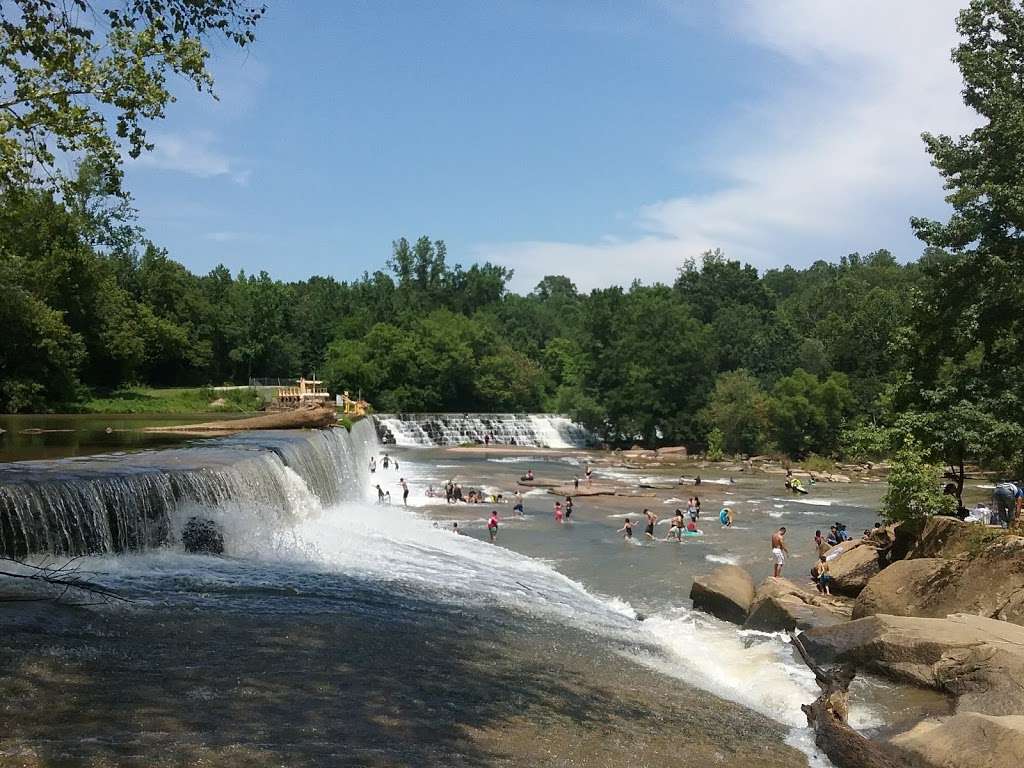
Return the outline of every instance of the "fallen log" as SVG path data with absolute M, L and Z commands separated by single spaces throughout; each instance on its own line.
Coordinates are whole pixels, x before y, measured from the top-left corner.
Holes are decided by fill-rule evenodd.
M 197 423 L 197 424 L 156 427 L 146 428 L 146 432 L 233 432 L 238 431 L 317 428 L 327 427 L 337 423 L 337 410 L 332 406 L 313 408 L 299 408 L 292 410 L 269 413 L 254 417 Z
M 811 658 L 798 635 L 791 634 L 791 641 L 804 661 L 813 672 L 822 693 L 812 704 L 800 706 L 815 734 L 815 743 L 838 768 L 909 768 L 909 763 L 882 744 L 871 741 L 848 725 L 848 688 L 855 675 L 855 667 L 846 664 L 834 673 L 828 673 Z

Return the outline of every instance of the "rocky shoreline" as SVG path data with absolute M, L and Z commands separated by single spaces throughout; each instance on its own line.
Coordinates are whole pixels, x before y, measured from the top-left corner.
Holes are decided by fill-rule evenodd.
M 835 595 L 827 596 L 789 579 L 768 577 L 757 586 L 744 569 L 727 564 L 694 579 L 690 595 L 695 608 L 749 629 L 791 632 L 798 651 L 819 677 L 823 697 L 804 707 L 821 747 L 838 766 L 911 765 L 933 768 L 1018 766 L 1024 758 L 1024 538 L 987 526 L 936 516 L 920 526 L 898 526 L 875 530 L 870 538 L 846 542 L 828 551 Z M 925 720 L 906 731 L 871 742 L 846 725 L 846 689 L 858 672 L 880 675 L 900 683 L 933 690 L 950 697 L 952 716 Z

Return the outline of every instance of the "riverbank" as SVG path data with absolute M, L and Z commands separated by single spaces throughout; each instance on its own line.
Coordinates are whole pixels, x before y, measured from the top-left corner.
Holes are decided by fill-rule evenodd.
M 117 390 L 105 394 L 95 395 L 71 407 L 71 412 L 86 414 L 148 414 L 159 415 L 213 413 L 252 413 L 261 410 L 265 402 L 264 396 L 254 388 L 214 388 L 210 387 L 184 388 L 129 387 Z

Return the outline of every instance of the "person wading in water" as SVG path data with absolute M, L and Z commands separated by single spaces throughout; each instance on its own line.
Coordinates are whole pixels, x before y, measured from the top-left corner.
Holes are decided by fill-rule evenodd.
M 786 532 L 786 527 L 780 527 L 772 536 L 771 541 L 773 561 L 774 566 L 773 573 L 773 577 L 781 577 L 786 558 L 788 551 L 784 539 Z

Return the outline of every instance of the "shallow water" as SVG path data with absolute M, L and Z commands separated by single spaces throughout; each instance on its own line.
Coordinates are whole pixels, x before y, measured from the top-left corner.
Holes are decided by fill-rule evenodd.
M 135 450 L 179 445 L 197 438 L 189 436 L 141 431 L 148 427 L 164 427 L 243 417 L 249 414 L 221 414 L 202 413 L 167 415 L 144 414 L 132 415 L 64 414 L 29 415 L 0 415 L 0 462 L 50 459 L 89 455 L 101 452 Z

